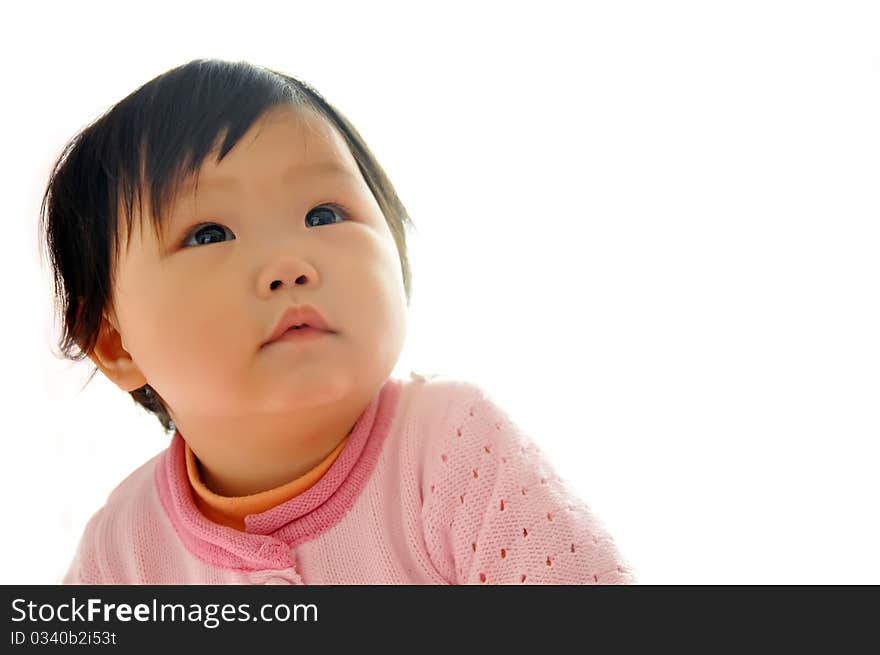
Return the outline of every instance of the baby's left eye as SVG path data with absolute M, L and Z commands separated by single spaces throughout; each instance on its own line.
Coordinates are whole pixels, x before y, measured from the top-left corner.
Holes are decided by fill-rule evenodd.
M 306 225 L 311 227 L 321 223 L 324 218 L 330 216 L 329 223 L 334 223 L 341 222 L 349 218 L 347 211 L 340 206 L 330 204 L 326 205 L 322 205 L 312 210 L 307 214 L 305 219 Z M 339 221 L 332 218 L 334 215 L 339 216 Z

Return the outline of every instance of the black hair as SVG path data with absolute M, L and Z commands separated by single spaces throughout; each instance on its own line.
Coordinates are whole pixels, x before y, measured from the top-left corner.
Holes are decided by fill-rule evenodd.
M 249 63 L 200 58 L 161 74 L 121 100 L 68 141 L 53 167 L 40 207 L 40 240 L 47 248 L 54 280 L 55 308 L 63 328 L 58 342 L 62 357 L 79 362 L 95 349 L 105 309 L 112 303 L 111 254 L 119 261 L 118 221 L 120 212 L 126 217 L 130 240 L 134 205 L 142 209 L 146 192 L 156 235 L 164 230 L 162 217 L 185 180 L 199 171 L 205 158 L 219 146 L 217 161 L 221 161 L 258 118 L 274 107 L 291 106 L 317 112 L 344 138 L 392 233 L 399 255 L 407 303 L 410 299 L 411 278 L 406 246 L 406 232 L 413 224 L 387 176 L 353 125 L 309 84 L 286 74 Z M 167 432 L 176 429 L 165 402 L 149 384 L 129 392 L 134 401 L 156 416 Z M 85 384 L 98 372 L 96 366 Z

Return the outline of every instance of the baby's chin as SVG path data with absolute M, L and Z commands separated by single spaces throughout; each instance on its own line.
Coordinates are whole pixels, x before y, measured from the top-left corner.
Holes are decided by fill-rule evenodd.
M 265 412 L 288 412 L 300 408 L 305 409 L 344 403 L 369 392 L 370 382 L 352 373 L 344 371 L 329 371 L 325 370 L 310 373 L 303 371 L 301 375 L 291 375 L 288 379 L 278 381 L 263 392 L 257 400 Z

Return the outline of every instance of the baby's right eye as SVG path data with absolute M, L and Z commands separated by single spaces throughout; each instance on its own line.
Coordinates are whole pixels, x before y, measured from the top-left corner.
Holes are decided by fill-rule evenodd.
M 186 236 L 182 244 L 183 247 L 189 247 L 190 245 L 203 245 L 213 243 L 210 239 L 212 235 L 221 234 L 225 231 L 232 235 L 229 229 L 214 223 L 205 223 L 197 227 Z M 191 243 L 191 237 L 195 237 L 195 244 Z M 233 234 L 232 239 L 236 239 Z

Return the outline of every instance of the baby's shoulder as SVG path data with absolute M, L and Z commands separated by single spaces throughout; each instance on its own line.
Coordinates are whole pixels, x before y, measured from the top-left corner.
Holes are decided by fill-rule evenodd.
M 155 488 L 155 470 L 162 460 L 164 451 L 157 454 L 139 466 L 121 481 L 109 494 L 105 507 L 111 507 L 118 511 L 133 511 L 139 506 L 143 505 L 145 500 L 151 495 Z
M 155 497 L 156 493 L 154 480 L 155 468 L 160 461 L 161 452 L 138 467 L 115 486 L 109 494 L 103 506 L 95 512 L 86 529 L 100 533 L 100 540 L 127 534 L 126 526 L 146 525 L 149 520 L 149 515 L 155 512 Z
M 405 382 L 402 407 L 407 416 L 407 423 L 414 427 L 424 454 L 431 462 L 439 456 L 441 461 L 450 461 L 453 451 L 472 453 L 483 452 L 489 437 L 498 444 L 505 440 L 519 442 L 519 432 L 510 417 L 496 402 L 492 395 L 480 384 L 443 375 L 410 373 L 412 380 Z
M 422 409 L 431 409 L 461 411 L 465 407 L 469 416 L 473 416 L 476 409 L 481 409 L 485 412 L 506 414 L 498 404 L 495 396 L 480 383 L 451 377 L 447 375 L 411 372 L 408 380 L 403 380 L 404 396 L 410 402 Z
M 139 541 L 144 531 L 154 525 L 157 508 L 156 492 L 153 475 L 161 453 L 141 465 L 120 482 L 109 494 L 103 506 L 96 510 L 84 527 L 76 555 L 65 578 L 65 585 L 73 582 L 83 584 L 134 584 L 138 579 L 138 565 L 135 555 L 140 549 Z
M 424 415 L 433 423 L 451 420 L 455 420 L 464 407 L 468 407 L 485 395 L 482 388 L 476 383 L 451 377 L 443 374 L 428 374 L 411 372 L 409 380 L 403 380 L 403 391 L 401 401 L 402 409 L 412 414 Z

